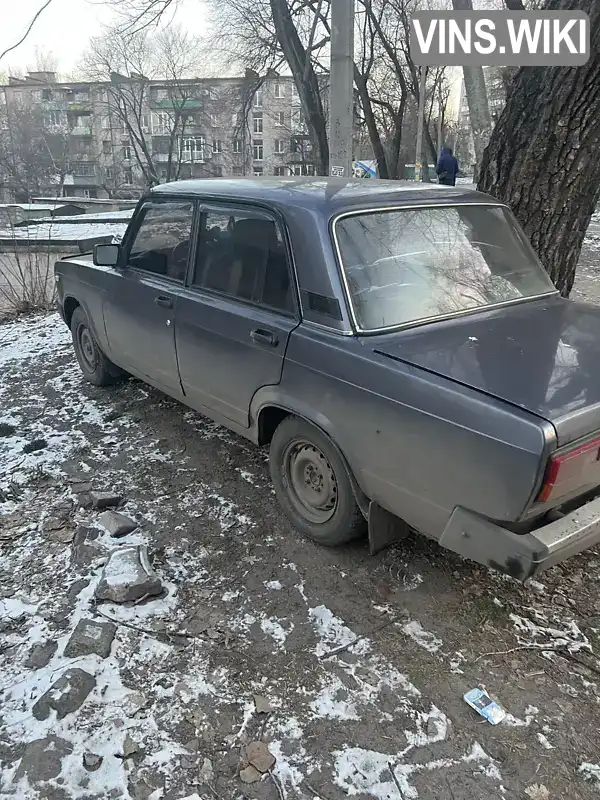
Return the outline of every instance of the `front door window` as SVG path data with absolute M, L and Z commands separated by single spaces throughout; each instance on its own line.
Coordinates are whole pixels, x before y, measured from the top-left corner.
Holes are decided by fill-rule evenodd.
M 182 282 L 185 280 L 190 245 L 193 214 L 193 204 L 189 202 L 162 202 L 149 205 L 143 209 L 143 219 L 130 248 L 128 261 L 131 267 Z

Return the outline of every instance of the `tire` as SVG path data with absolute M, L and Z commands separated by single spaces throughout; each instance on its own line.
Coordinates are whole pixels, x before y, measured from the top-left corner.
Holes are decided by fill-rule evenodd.
M 271 441 L 269 463 L 271 477 L 278 500 L 286 515 L 295 527 L 318 544 L 332 547 L 344 544 L 362 536 L 366 530 L 366 522 L 356 502 L 346 467 L 332 442 L 314 426 L 295 416 L 289 416 L 284 419 L 276 429 Z
M 119 368 L 106 357 L 95 340 L 87 316 L 81 307 L 77 307 L 73 313 L 71 321 L 71 331 L 75 353 L 82 372 L 86 380 L 95 386 L 107 386 L 115 383 L 122 374 Z

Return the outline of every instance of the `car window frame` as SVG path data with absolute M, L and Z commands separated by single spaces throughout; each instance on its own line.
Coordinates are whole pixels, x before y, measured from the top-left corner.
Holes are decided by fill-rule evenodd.
M 186 288 L 195 292 L 211 297 L 219 298 L 241 306 L 257 309 L 265 313 L 270 313 L 297 322 L 301 320 L 299 295 L 297 277 L 286 223 L 282 214 L 273 208 L 262 204 L 215 198 L 205 199 L 200 198 L 198 202 L 194 255 L 188 266 Z M 237 213 L 245 213 L 252 212 L 272 220 L 277 227 L 277 231 L 284 246 L 285 261 L 289 279 L 293 306 L 291 311 L 271 306 L 265 303 L 238 297 L 219 290 L 192 283 L 201 251 L 200 233 L 205 227 L 204 223 L 207 215 L 211 212 L 225 216 L 233 216 Z
M 358 321 L 350 288 L 344 266 L 336 230 L 337 222 L 350 217 L 383 212 L 398 212 L 424 208 L 450 208 L 459 206 L 504 208 L 512 216 L 521 231 L 522 229 L 509 206 L 503 202 L 491 201 L 437 202 L 412 203 L 377 206 L 367 206 L 337 213 L 330 218 L 328 227 L 346 305 L 354 332 L 361 336 L 369 336 L 395 332 L 451 319 L 494 310 L 505 307 L 531 302 L 558 294 L 558 290 L 550 290 L 545 293 L 503 301 L 498 303 L 465 309 L 440 315 L 431 316 L 379 328 L 363 328 Z M 523 234 L 535 255 L 528 238 Z
M 136 209 L 134 216 L 121 245 L 123 251 L 122 264 L 124 270 L 133 272 L 140 275 L 165 282 L 174 286 L 185 287 L 190 274 L 191 265 L 195 263 L 197 248 L 198 230 L 200 214 L 199 205 L 196 199 L 188 196 L 170 196 L 157 197 L 147 196 L 141 199 Z M 145 217 L 145 213 L 148 208 L 169 204 L 192 204 L 192 220 L 190 230 L 190 245 L 184 278 L 181 280 L 170 276 L 151 272 L 131 264 L 129 260 L 132 248 Z

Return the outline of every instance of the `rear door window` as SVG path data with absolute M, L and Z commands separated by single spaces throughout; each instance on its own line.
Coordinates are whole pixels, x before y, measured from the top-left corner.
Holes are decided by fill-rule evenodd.
M 199 250 L 191 285 L 239 300 L 258 304 L 285 313 L 294 313 L 293 290 L 286 249 L 278 222 L 268 214 L 258 210 L 228 209 L 224 207 L 208 211 L 203 215 L 202 220 Z

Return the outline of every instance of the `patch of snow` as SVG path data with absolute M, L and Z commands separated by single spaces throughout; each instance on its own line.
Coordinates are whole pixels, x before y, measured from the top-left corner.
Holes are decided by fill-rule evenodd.
M 289 627 L 288 631 L 285 630 L 281 623 L 283 621 L 273 617 L 263 617 L 260 622 L 261 628 L 264 633 L 272 637 L 281 649 L 285 649 L 285 644 L 287 637 L 294 627 L 292 623 L 288 623 Z
M 276 580 L 271 580 L 273 581 L 268 581 L 264 582 L 264 586 L 269 590 L 273 590 L 277 591 L 282 589 L 283 587 L 280 581 Z
M 600 790 L 600 765 L 587 762 L 583 762 L 578 768 L 578 773 L 586 780 L 594 783 L 596 789 Z
M 368 652 L 371 646 L 367 639 L 360 639 L 353 644 L 357 637 L 348 627 L 325 606 L 323 605 L 309 609 L 309 616 L 315 625 L 319 639 L 314 652 L 317 657 L 321 657 L 337 647 L 349 645 L 348 650 L 353 653 L 362 655 Z
M 555 747 L 551 744 L 546 736 L 543 733 L 539 732 L 536 735 L 540 743 L 544 749 L 549 750 L 555 749 Z
M 525 710 L 525 719 L 520 719 L 511 714 L 507 713 L 503 720 L 498 724 L 510 727 L 529 727 L 536 718 L 539 713 L 539 709 L 537 707 L 529 705 Z
M 444 643 L 432 633 L 425 630 L 418 621 L 413 620 L 401 626 L 403 632 L 420 646 L 432 654 L 438 652 Z

